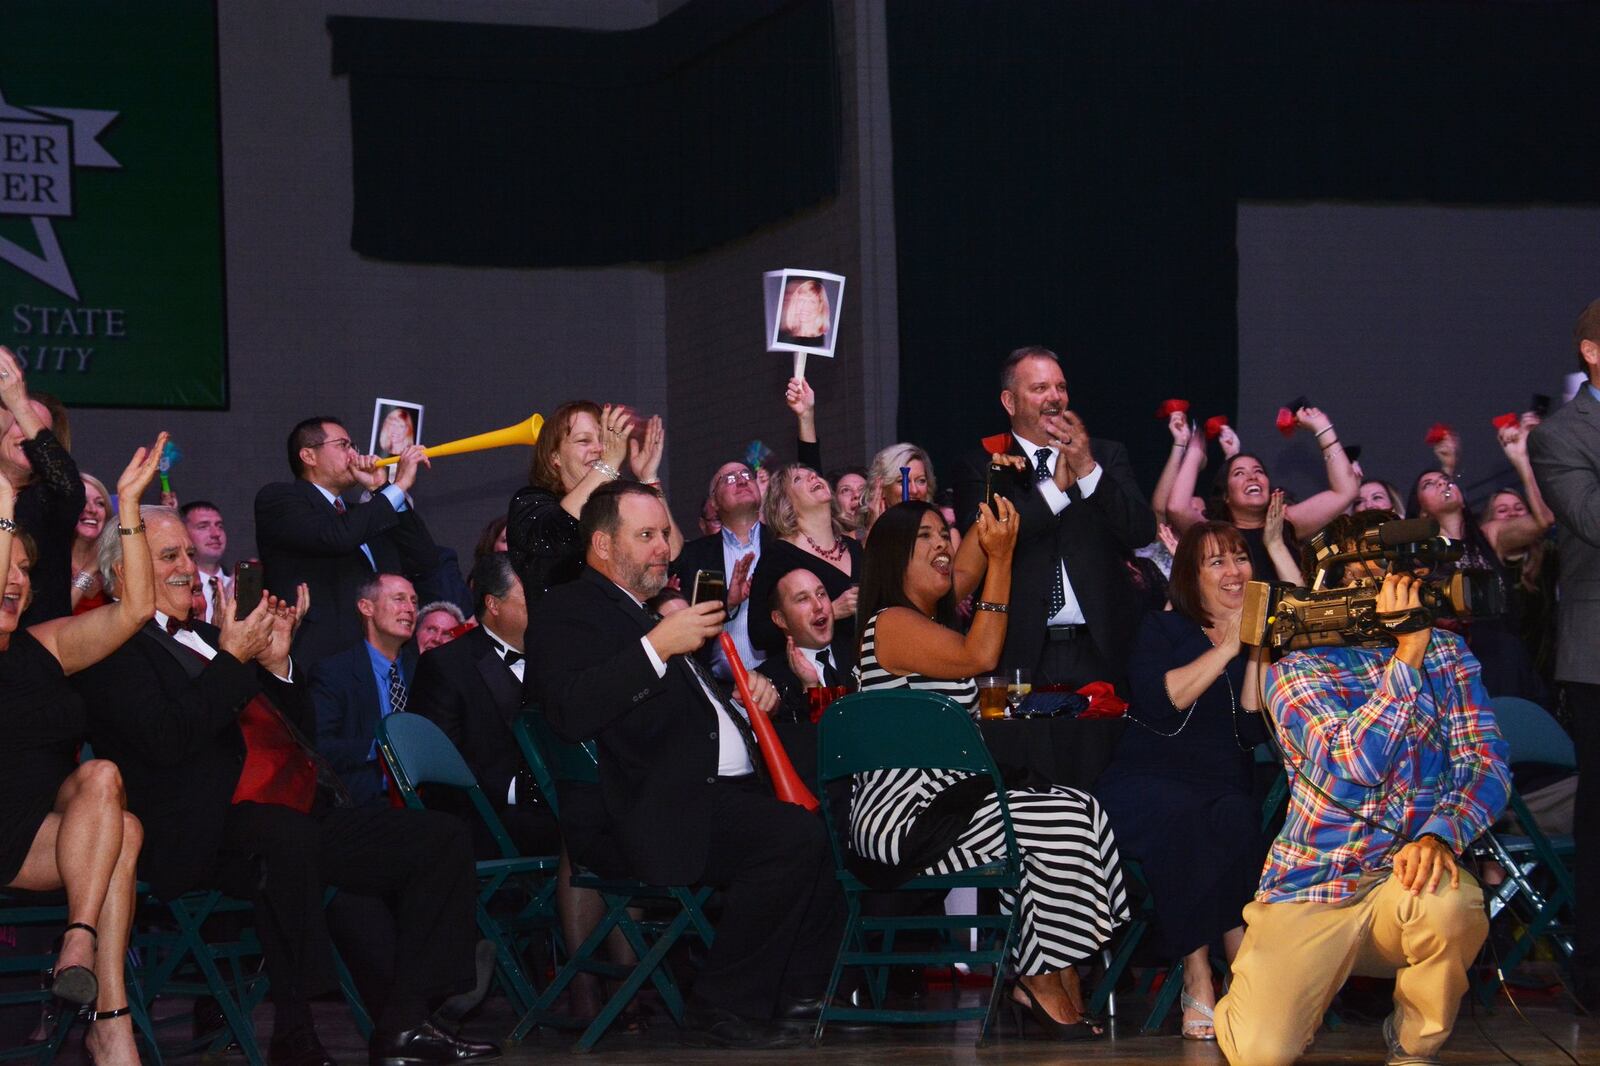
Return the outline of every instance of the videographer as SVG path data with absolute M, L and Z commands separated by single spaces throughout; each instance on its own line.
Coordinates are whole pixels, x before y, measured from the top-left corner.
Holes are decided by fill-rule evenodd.
M 1390 1063 L 1430 1062 L 1449 1035 L 1467 982 L 1467 969 L 1486 937 L 1487 923 L 1480 887 L 1458 864 L 1458 854 L 1502 811 L 1508 796 L 1507 750 L 1494 722 L 1475 660 L 1457 635 L 1421 627 L 1398 635 L 1395 647 L 1343 646 L 1290 651 L 1268 673 L 1266 706 L 1293 783 L 1288 818 L 1271 851 L 1254 901 L 1243 910 L 1248 931 L 1233 967 L 1233 987 L 1215 1009 L 1218 1043 L 1233 1066 L 1291 1064 L 1309 1044 L 1332 998 L 1350 974 L 1395 978 L 1394 1011 L 1384 1024 Z M 1406 572 L 1385 573 L 1381 561 L 1346 565 L 1343 585 L 1382 577 L 1375 602 L 1380 621 L 1421 613 L 1420 578 Z

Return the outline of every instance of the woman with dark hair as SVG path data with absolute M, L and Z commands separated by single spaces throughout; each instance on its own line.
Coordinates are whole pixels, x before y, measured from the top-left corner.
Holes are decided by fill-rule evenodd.
M 779 467 L 772 476 L 763 505 L 764 520 L 776 539 L 765 548 L 752 576 L 748 603 L 753 605 L 748 631 L 752 645 L 769 656 L 785 654 L 786 638 L 765 607 L 779 579 L 796 568 L 805 568 L 821 580 L 832 601 L 832 612 L 835 620 L 833 646 L 848 655 L 837 662 L 852 662 L 856 639 L 856 611 L 863 549 L 860 543 L 847 534 L 829 483 L 812 468 L 796 463 Z
M 59 617 L 23 628 L 18 624 L 31 596 L 30 573 L 35 554 L 31 539 L 21 534 L 14 519 L 16 493 L 9 481 L 0 477 L 0 573 L 6 576 L 0 603 L 0 729 L 6 753 L 6 772 L 0 775 L 0 886 L 34 892 L 65 890 L 69 920 L 51 976 L 53 994 L 69 1003 L 93 1007 L 86 1045 L 96 1064 L 138 1064 L 124 978 L 124 960 L 135 904 L 136 863 L 142 840 L 141 824 L 127 812 L 122 782 L 115 765 L 105 760 L 78 761 L 79 750 L 87 732 L 86 708 L 65 678 L 100 661 L 125 643 L 155 614 L 153 563 L 144 541 L 138 501 L 156 473 L 164 433 L 150 450 L 139 448 L 118 482 L 122 521 L 138 524 L 105 530 L 103 536 L 130 538 L 124 597 L 117 601 L 77 616 Z
M 1282 503 L 1284 551 L 1269 540 L 1269 512 L 1275 492 L 1262 462 L 1255 456 L 1241 450 L 1227 459 L 1217 476 L 1216 492 L 1205 511 L 1212 519 L 1231 522 L 1243 536 L 1249 550 L 1254 572 L 1298 584 L 1297 542 L 1305 540 L 1349 507 L 1359 491 L 1359 481 L 1328 417 L 1317 407 L 1300 407 L 1295 413 L 1295 424 L 1314 434 L 1327 470 L 1329 488 L 1300 501 Z M 1205 450 L 1204 434 L 1192 433 L 1169 494 L 1168 521 L 1180 535 L 1198 521 L 1187 505 L 1195 489 Z
M 485 556 L 502 551 L 509 552 L 507 536 L 507 516 L 498 514 L 488 522 L 480 533 L 474 548 L 473 559 L 474 565 Z
M 964 554 L 981 555 L 986 564 L 974 621 L 965 636 L 954 628 L 957 601 L 978 568 L 957 564 L 946 523 L 936 507 L 922 500 L 896 504 L 881 514 L 867 542 L 860 605 L 863 620 L 858 667 L 861 690 L 906 688 L 941 693 L 973 711 L 977 692 L 974 676 L 995 668 L 1005 636 L 1018 515 L 1008 500 L 998 497 L 993 512 L 985 505 L 964 541 Z M 1085 1017 L 1075 964 L 1094 956 L 1128 914 L 1116 846 L 1106 819 L 1092 796 L 1069 788 L 1051 787 L 1006 789 L 1021 861 L 1021 892 L 1001 894 L 1003 907 L 1019 915 L 1020 935 L 1010 963 L 1019 976 L 1010 996 L 1053 1038 L 1067 1040 L 1099 1036 L 1103 1028 Z M 908 877 L 968 869 L 999 859 L 1005 846 L 997 799 L 983 777 L 935 768 L 873 771 L 856 776 L 850 815 L 851 849 Z M 915 833 L 924 815 L 949 831 Z
M 595 488 L 620 478 L 625 459 L 640 483 L 661 490 L 657 473 L 664 450 L 664 428 L 660 416 L 649 419 L 641 439 L 634 436 L 635 423 L 629 408 L 580 400 L 561 404 L 546 422 L 530 460 L 529 485 L 518 491 L 509 504 L 506 528 L 506 547 L 531 606 L 551 587 L 577 577 L 583 566 L 584 546 L 579 542 L 578 516 Z M 673 524 L 673 555 L 681 549 L 682 538 Z
M 1368 479 L 1361 483 L 1357 497 L 1350 509 L 1351 513 L 1361 510 L 1390 510 L 1402 518 L 1406 517 L 1405 501 L 1401 496 L 1398 487 L 1389 481 L 1378 479 Z
M 1501 444 L 1529 490 L 1529 514 L 1494 517 L 1481 525 L 1466 504 L 1453 478 L 1437 467 L 1422 471 L 1416 480 L 1407 503 L 1408 514 L 1435 519 L 1443 535 L 1464 545 L 1460 559 L 1442 566 L 1438 572 L 1475 571 L 1496 582 L 1508 607 L 1512 605 L 1513 582 L 1502 557 L 1526 550 L 1544 537 L 1554 518 L 1538 491 L 1526 454 L 1526 435 L 1520 426 L 1501 432 Z M 1529 650 L 1515 634 L 1522 619 L 1507 612 L 1494 616 L 1477 616 L 1465 621 L 1445 619 L 1436 624 L 1460 633 L 1482 666 L 1482 681 L 1491 696 L 1518 696 L 1541 702 L 1549 695 L 1535 668 Z
M 1208 957 L 1218 941 L 1230 963 L 1244 936 L 1239 914 L 1252 897 L 1267 850 L 1251 788 L 1252 749 L 1266 738 L 1259 714 L 1259 656 L 1243 649 L 1239 633 L 1245 587 L 1253 572 L 1246 543 L 1236 528 L 1224 522 L 1203 522 L 1190 527 L 1175 550 L 1169 592 L 1172 610 L 1147 613 L 1130 656 L 1131 701 L 1127 717 L 1133 725 L 1123 733 L 1112 762 L 1095 786 L 1124 852 L 1139 861 L 1150 885 L 1167 951 L 1184 962 L 1182 1035 L 1187 1039 L 1215 1040 L 1212 1012 L 1216 1002 Z

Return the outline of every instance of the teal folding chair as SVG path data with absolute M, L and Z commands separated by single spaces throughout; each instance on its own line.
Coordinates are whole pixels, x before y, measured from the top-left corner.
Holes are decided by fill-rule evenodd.
M 407 808 L 426 810 L 418 790 L 427 785 L 442 785 L 464 792 L 496 843 L 502 857 L 475 863 L 480 888 L 475 906 L 480 933 L 495 946 L 497 978 L 519 1015 L 530 1008 L 539 996 L 521 960 L 523 949 L 538 935 L 548 936 L 553 944 L 560 942 L 553 902 L 557 856 L 521 856 L 458 750 L 433 721 L 414 713 L 396 713 L 379 720 L 377 732 L 378 747 Z M 508 913 L 498 913 L 503 905 L 511 905 Z
M 978 1047 L 986 1045 L 1003 984 L 1001 977 L 1018 936 L 1015 914 L 869 916 L 863 912 L 863 897 L 871 890 L 849 869 L 844 828 L 848 812 L 833 809 L 830 784 L 872 770 L 914 768 L 945 769 L 989 775 L 998 796 L 1006 848 L 1005 859 L 950 875 L 912 877 L 893 891 L 926 893 L 968 888 L 1018 891 L 1020 882 L 1020 858 L 1002 779 L 973 721 L 957 703 L 937 693 L 900 690 L 852 694 L 830 704 L 819 725 L 819 778 L 823 810 L 848 911 L 846 926 L 813 1037 L 820 1043 L 827 1023 L 834 1020 L 918 1024 L 980 1020 Z M 957 964 L 994 967 L 995 977 L 987 1003 L 980 1007 L 918 1010 L 893 1010 L 883 1006 L 890 970 L 895 967 Z M 863 970 L 872 1006 L 835 1006 L 832 1002 L 846 968 Z M 894 939 L 902 933 L 939 932 L 951 947 L 896 952 Z M 974 930 L 987 933 L 977 948 L 966 947 Z
M 648 980 L 656 989 L 673 1020 L 682 1024 L 683 997 L 666 961 L 668 954 L 685 935 L 697 935 L 709 946 L 715 933 L 703 910 L 711 891 L 710 887 L 658 886 L 631 879 L 606 878 L 575 868 L 571 884 L 599 892 L 607 907 L 603 918 L 581 944 L 575 946 L 552 982 L 520 1019 L 509 1040 L 517 1044 L 535 1027 L 582 1029 L 573 1050 L 585 1053 L 595 1045 Z M 592 746 L 567 742 L 555 735 L 538 709 L 528 709 L 514 722 L 514 733 L 527 765 L 558 819 L 563 785 L 598 784 L 598 767 Z M 554 1004 L 580 972 L 620 982 L 596 1017 L 590 1021 L 555 1011 Z M 633 965 L 614 964 L 599 955 L 612 930 L 619 929 L 639 960 Z M 659 916 L 642 919 L 633 917 L 629 908 L 647 902 Z
M 1571 865 L 1575 856 L 1575 841 L 1570 834 L 1548 835 L 1539 828 L 1520 793 L 1512 786 L 1506 812 L 1516 817 L 1518 832 L 1489 829 L 1473 844 L 1472 852 L 1481 859 L 1496 861 L 1507 875 L 1500 885 L 1485 889 L 1485 905 L 1490 922 L 1513 922 L 1517 927 L 1510 949 L 1498 961 L 1498 973 L 1509 973 L 1528 956 L 1542 939 L 1551 946 L 1557 958 L 1569 966 L 1574 950 L 1573 912 L 1575 892 Z M 1490 700 L 1497 724 L 1508 746 L 1510 764 L 1537 763 L 1576 772 L 1576 755 L 1572 739 L 1544 709 L 1531 701 L 1513 697 L 1496 697 Z M 1490 1006 L 1500 983 L 1497 972 L 1491 971 L 1478 978 L 1473 991 L 1485 1007 Z
M 30 987 L 0 993 L 0 1009 L 15 1007 L 39 1011 L 48 1006 L 58 1008 L 42 1040 L 0 1050 L 0 1062 L 30 1059 L 42 1066 L 53 1061 L 73 1025 L 82 1015 L 82 1011 L 74 1006 L 56 1001 L 43 980 L 44 971 L 56 964 L 56 953 L 53 943 L 43 951 L 18 950 L 0 953 L 0 976 L 22 976 Z M 16 893 L 0 890 L 0 927 L 48 929 L 56 933 L 68 923 L 67 907 L 53 900 L 60 898 L 58 893 Z M 125 969 L 131 1016 L 149 1062 L 161 1066 L 163 1059 L 156 1041 L 153 1024 L 144 1004 L 140 982 L 130 957 Z

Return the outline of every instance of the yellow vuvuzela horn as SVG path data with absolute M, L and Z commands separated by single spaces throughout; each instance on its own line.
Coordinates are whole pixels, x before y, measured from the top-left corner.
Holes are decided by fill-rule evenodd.
M 538 441 L 544 420 L 541 414 L 533 414 L 529 419 L 507 427 L 425 448 L 425 454 L 430 458 L 516 445 L 532 446 Z M 379 459 L 375 465 L 380 467 L 396 464 L 398 456 Z

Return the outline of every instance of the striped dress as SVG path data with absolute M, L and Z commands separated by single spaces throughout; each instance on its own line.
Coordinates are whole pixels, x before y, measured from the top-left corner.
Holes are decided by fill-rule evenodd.
M 1012 960 L 1017 972 L 1029 976 L 1059 971 L 1098 952 L 1129 914 L 1115 841 L 1105 814 L 1092 795 L 1073 789 L 1055 786 L 1045 789 L 1008 789 L 1007 800 L 1021 857 L 1021 893 L 1002 892 L 1002 908 L 1020 915 L 1020 936 Z M 937 769 L 890 769 L 856 775 L 850 822 L 851 847 L 866 858 L 895 865 L 915 819 L 941 791 L 969 774 Z M 924 872 L 935 876 L 972 868 L 1004 857 L 1005 841 L 998 803 L 992 798 L 981 806 L 949 852 Z M 954 681 L 890 673 L 879 664 L 875 652 L 876 615 L 871 617 L 863 634 L 858 670 L 861 689 L 911 689 L 943 693 L 970 710 L 977 700 L 974 679 Z

